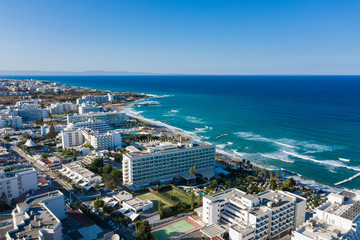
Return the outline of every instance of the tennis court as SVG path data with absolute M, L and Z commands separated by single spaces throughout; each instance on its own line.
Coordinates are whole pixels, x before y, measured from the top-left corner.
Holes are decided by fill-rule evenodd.
M 152 234 L 154 236 L 159 240 L 166 240 L 183 234 L 201 226 L 189 218 L 185 218 L 185 219 L 178 221 L 162 227 L 153 231 Z

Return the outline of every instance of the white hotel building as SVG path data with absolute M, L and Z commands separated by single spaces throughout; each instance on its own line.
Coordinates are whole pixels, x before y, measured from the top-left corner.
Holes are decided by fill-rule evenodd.
M 293 240 L 311 240 L 315 239 L 320 240 L 328 240 L 339 239 L 356 240 L 360 239 L 360 193 L 355 193 L 345 191 L 340 194 L 331 193 L 328 197 L 328 201 L 316 209 L 316 212 L 312 219 L 308 220 L 305 224 L 298 228 L 294 233 Z
M 16 198 L 23 194 L 29 193 L 30 191 L 38 189 L 38 178 L 36 170 L 32 168 L 24 169 L 15 171 L 5 172 L 0 170 L 0 196 L 5 193 L 6 199 L 8 204 L 10 204 L 12 199 Z
M 86 122 L 90 120 L 100 121 L 104 121 L 105 122 L 111 126 L 115 127 L 121 125 L 124 121 L 125 123 L 125 113 L 119 112 L 104 112 L 102 113 L 90 113 L 86 114 L 68 115 L 67 118 L 67 124 L 73 123 Z
M 193 144 L 181 144 L 177 145 L 166 142 L 151 147 L 147 147 L 147 150 L 140 151 L 134 147 L 132 152 L 125 153 L 123 156 L 123 183 L 136 188 L 148 185 L 152 182 L 159 181 L 167 181 L 171 180 L 175 177 L 179 177 L 189 175 L 189 169 L 193 167 L 196 164 L 198 168 L 195 172 L 200 173 L 209 177 L 214 175 L 215 155 L 215 146 L 209 143 L 204 142 Z
M 234 188 L 214 195 L 208 195 L 203 197 L 202 215 L 203 221 L 207 226 L 200 230 L 204 235 L 211 238 L 217 236 L 221 236 L 227 231 L 231 240 L 243 240 L 274 239 L 289 233 L 305 221 L 306 199 L 291 193 L 280 191 L 265 191 L 254 196 Z

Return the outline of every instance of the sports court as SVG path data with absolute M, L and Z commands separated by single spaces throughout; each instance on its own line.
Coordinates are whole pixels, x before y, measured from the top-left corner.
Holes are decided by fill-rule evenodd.
M 188 217 L 169 224 L 156 229 L 152 232 L 152 235 L 156 237 L 159 240 L 165 240 L 170 239 L 188 232 L 192 230 L 197 229 L 201 227 L 198 223 L 191 219 L 191 218 Z

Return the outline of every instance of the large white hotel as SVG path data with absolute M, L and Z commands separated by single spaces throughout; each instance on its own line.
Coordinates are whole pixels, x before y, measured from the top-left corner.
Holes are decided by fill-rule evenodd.
M 273 191 L 269 190 L 255 195 L 251 195 L 234 188 L 214 195 L 208 195 L 203 197 L 202 215 L 203 221 L 207 226 L 201 230 L 204 236 L 212 238 L 217 236 L 221 236 L 227 231 L 229 235 L 229 239 L 234 240 L 276 239 L 290 233 L 293 230 L 301 225 L 305 221 L 306 199 L 291 193 L 282 191 Z
M 200 173 L 206 176 L 211 176 L 214 174 L 215 156 L 215 146 L 209 143 L 204 142 L 198 143 L 179 143 L 178 145 L 166 142 L 165 142 L 152 146 L 148 146 L 146 150 L 139 150 L 133 147 L 131 151 L 123 155 L 123 180 L 124 184 L 135 187 L 142 187 L 148 185 L 153 182 L 158 181 L 164 182 L 171 180 L 175 177 L 185 177 L 189 176 L 189 169 L 193 167 L 196 163 L 198 169 L 194 172 Z

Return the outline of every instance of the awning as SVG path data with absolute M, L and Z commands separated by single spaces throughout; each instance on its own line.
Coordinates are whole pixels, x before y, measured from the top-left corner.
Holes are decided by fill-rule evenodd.
M 94 187 L 94 186 L 90 184 L 90 185 L 83 187 L 87 190 L 88 190 L 93 187 Z
M 113 199 L 111 197 L 105 197 L 101 199 L 106 203 L 108 203 Z
M 125 214 L 125 216 L 129 217 L 133 222 L 139 215 L 139 214 L 134 213 L 130 211 L 130 212 Z
M 123 208 L 116 210 L 121 213 L 122 214 L 123 214 L 129 209 Z
M 83 183 L 78 184 L 83 187 L 87 185 L 88 183 L 87 182 L 83 182 Z
M 217 224 L 213 224 L 209 225 L 201 229 L 202 230 L 199 230 L 207 236 L 211 238 L 218 236 L 219 236 L 225 232 L 226 230 L 222 228 L 222 227 Z
M 116 201 L 112 201 L 108 203 L 111 207 L 113 207 L 120 202 Z

